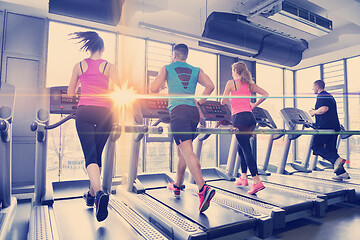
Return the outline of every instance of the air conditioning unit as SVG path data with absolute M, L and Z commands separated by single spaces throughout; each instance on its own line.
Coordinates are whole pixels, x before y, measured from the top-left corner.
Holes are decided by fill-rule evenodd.
M 325 35 L 333 31 L 332 25 L 332 21 L 309 11 L 300 7 L 299 7 L 292 3 L 287 1 L 282 1 L 281 3 L 275 6 L 269 11 L 261 13 L 262 16 L 269 18 L 273 20 L 289 26 L 293 28 L 296 28 L 303 31 L 319 37 Z

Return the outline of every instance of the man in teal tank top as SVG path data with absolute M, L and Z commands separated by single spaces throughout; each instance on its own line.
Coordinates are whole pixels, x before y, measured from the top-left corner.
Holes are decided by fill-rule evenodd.
M 168 89 L 169 95 L 182 96 L 184 98 L 169 99 L 169 109 L 171 114 L 170 119 L 170 124 L 174 139 L 177 145 L 177 151 L 179 158 L 177 169 L 177 176 L 176 181 L 168 184 L 168 188 L 174 192 L 174 196 L 180 198 L 180 188 L 187 165 L 194 179 L 199 189 L 198 195 L 200 200 L 199 212 L 203 212 L 209 207 L 211 199 L 215 194 L 215 190 L 206 185 L 201 172 L 201 167 L 199 161 L 194 152 L 192 143 L 196 136 L 196 129 L 200 119 L 198 110 L 196 104 L 200 105 L 204 103 L 207 99 L 200 99 L 197 103 L 194 97 L 196 89 L 197 83 L 205 87 L 202 95 L 210 95 L 213 91 L 215 87 L 210 78 L 206 75 L 202 69 L 187 64 L 186 61 L 188 54 L 188 47 L 184 44 L 179 44 L 174 47 L 172 63 L 161 68 L 157 76 L 150 86 L 150 91 L 156 93 L 162 88 L 167 80 Z

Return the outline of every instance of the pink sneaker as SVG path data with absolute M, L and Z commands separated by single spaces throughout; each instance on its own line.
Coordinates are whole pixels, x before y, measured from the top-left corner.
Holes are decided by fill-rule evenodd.
M 234 183 L 238 186 L 248 186 L 248 180 L 246 179 L 238 178 L 238 180 Z
M 173 191 L 175 199 L 176 198 L 180 198 L 180 189 L 176 187 L 175 188 L 174 182 L 170 182 L 172 183 L 168 183 L 167 188 L 171 191 Z
M 213 198 L 215 194 L 215 190 L 211 188 L 207 185 L 205 184 L 203 188 L 203 191 L 198 193 L 199 198 L 200 200 L 200 204 L 199 208 L 200 212 L 205 212 L 203 211 L 207 210 L 210 205 L 210 202 L 212 198 Z
M 251 188 L 248 192 L 248 193 L 252 195 L 265 188 L 265 187 L 262 182 L 257 183 L 259 184 L 253 184 Z

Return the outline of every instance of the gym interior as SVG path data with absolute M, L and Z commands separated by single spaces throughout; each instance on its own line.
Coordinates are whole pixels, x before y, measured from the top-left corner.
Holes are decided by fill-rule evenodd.
M 360 206 L 360 2 L 356 0 L 221 0 L 185 0 L 181 1 L 161 0 L 0 0 L 0 131 L 1 135 L 0 156 L 0 239 L 223 239 L 359 239 Z M 93 208 L 88 208 L 82 199 L 89 186 L 84 157 L 75 126 L 76 99 L 65 97 L 74 65 L 89 56 L 68 34 L 81 31 L 95 31 L 103 38 L 105 47 L 103 58 L 116 66 L 122 86 L 113 97 L 118 106 L 120 119 L 114 127 L 103 152 L 102 189 L 110 195 L 108 219 L 97 223 Z M 174 46 L 181 42 L 189 47 L 187 63 L 202 69 L 214 83 L 215 89 L 203 106 L 204 121 L 194 142 L 194 150 L 199 159 L 204 179 L 216 192 L 208 211 L 199 214 L 196 186 L 190 172 L 186 171 L 180 200 L 174 198 L 165 187 L 176 177 L 178 157 L 168 120 L 167 93 L 166 87 L 157 94 L 150 93 L 150 86 L 163 65 L 171 64 Z M 234 183 L 239 176 L 240 165 L 234 129 L 229 126 L 218 127 L 218 123 L 230 118 L 229 110 L 220 104 L 226 84 L 232 77 L 232 63 L 243 61 L 249 70 L 255 83 L 269 93 L 269 97 L 253 112 L 256 118 L 257 126 L 251 139 L 252 148 L 265 189 L 254 195 L 247 194 L 248 187 L 238 187 Z M 314 127 L 315 118 L 309 116 L 309 111 L 315 107 L 316 95 L 312 89 L 316 80 L 325 81 L 325 90 L 335 98 L 341 127 L 337 143 L 338 154 L 346 160 L 344 167 L 351 177 L 341 181 L 333 179 L 333 165 L 321 157 L 312 154 L 311 145 L 314 135 L 324 133 Z M 200 98 L 204 88 L 198 85 L 194 96 Z

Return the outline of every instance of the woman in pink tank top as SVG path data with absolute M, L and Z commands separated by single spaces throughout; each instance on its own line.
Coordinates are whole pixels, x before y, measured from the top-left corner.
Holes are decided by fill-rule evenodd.
M 79 43 L 82 43 L 81 50 L 90 51 L 90 57 L 81 61 L 74 66 L 72 75 L 67 92 L 69 96 L 73 97 L 81 85 L 81 93 L 76 114 L 76 127 L 84 155 L 85 159 L 85 165 L 90 181 L 90 190 L 83 195 L 87 206 L 92 207 L 95 203 L 96 209 L 96 217 L 98 221 L 102 221 L 106 219 L 108 212 L 107 208 L 109 199 L 108 195 L 102 191 L 100 180 L 101 173 L 102 153 L 106 142 L 112 129 L 113 123 L 113 115 L 112 102 L 109 96 L 109 90 L 112 85 L 111 81 L 120 87 L 120 83 L 117 74 L 116 67 L 101 58 L 104 51 L 104 43 L 102 38 L 95 32 L 87 31 L 89 32 L 75 32 L 72 39 L 80 39 Z
M 256 125 L 256 120 L 251 110 L 260 104 L 268 97 L 268 93 L 263 89 L 256 85 L 253 81 L 250 73 L 244 62 L 239 62 L 232 64 L 232 72 L 233 80 L 229 80 L 226 85 L 223 95 L 226 96 L 239 96 L 239 98 L 231 98 L 230 101 L 232 115 L 234 127 L 238 128 L 243 133 L 235 135 L 238 141 L 238 151 L 241 161 L 241 177 L 235 182 L 239 186 L 248 186 L 247 175 L 247 169 L 248 167 L 253 179 L 253 184 L 251 188 L 248 192 L 249 194 L 253 194 L 265 188 L 258 175 L 257 165 L 251 149 L 250 140 L 251 135 Z M 263 98 L 258 99 L 255 103 L 251 103 L 250 98 L 252 93 L 260 94 Z M 221 104 L 226 104 L 228 98 L 223 98 Z

